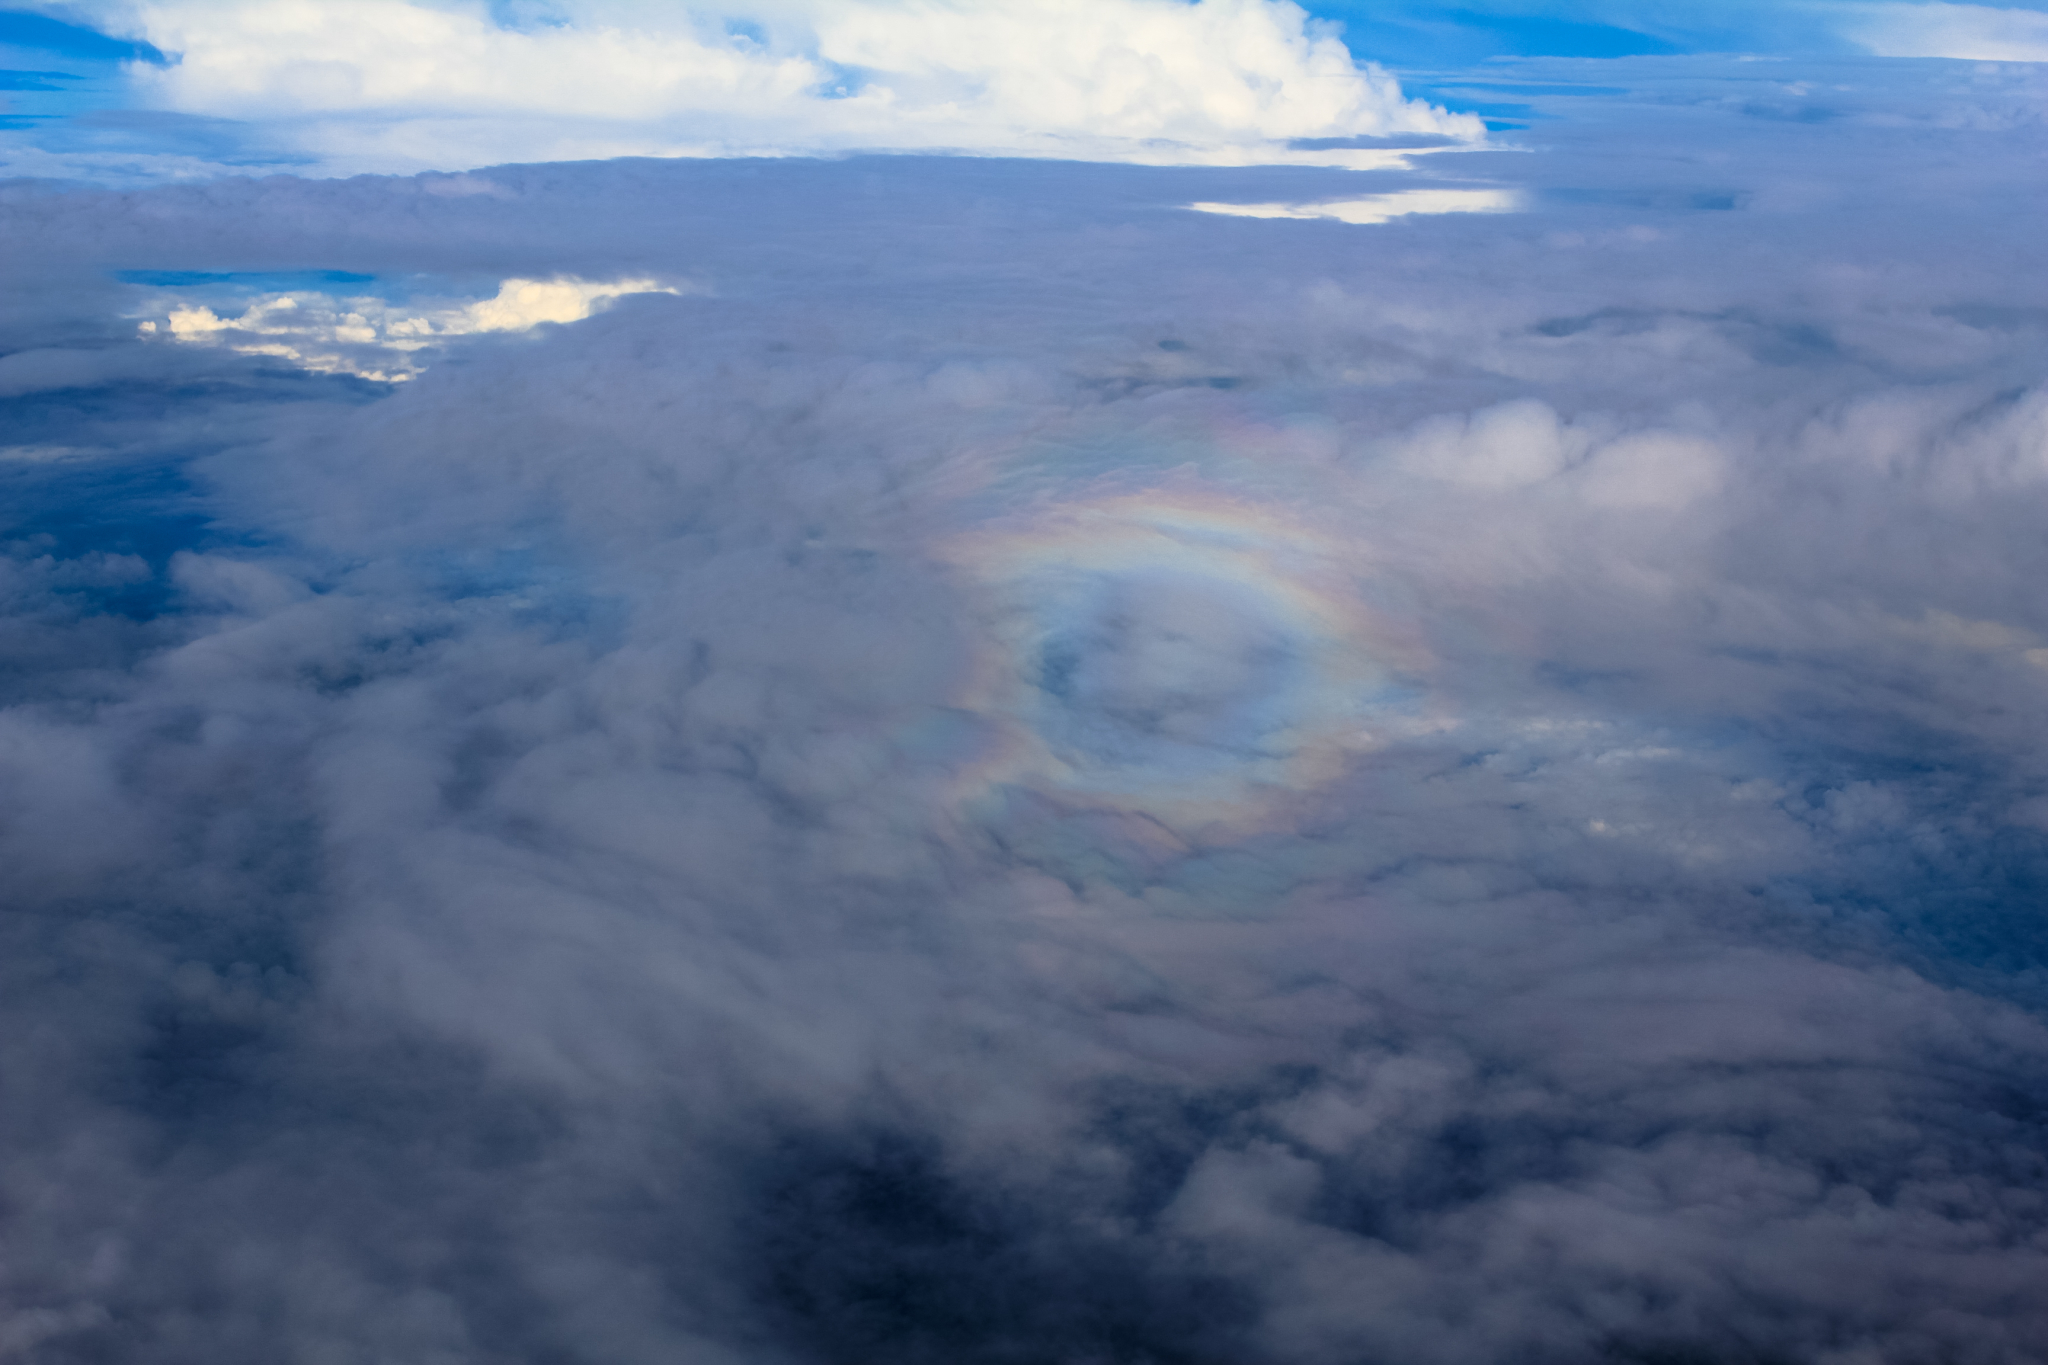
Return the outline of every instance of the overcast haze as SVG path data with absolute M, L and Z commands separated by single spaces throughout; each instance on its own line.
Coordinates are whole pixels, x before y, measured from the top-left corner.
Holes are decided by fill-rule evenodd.
M 2043 12 L 1946 5 L 1719 6 L 1686 20 L 1633 5 L 1299 8 L 1266 0 L 686 5 L 187 2 L 5 11 L 0 366 L 0 1362 L 304 1365 L 2022 1365 L 2048 1357 L 2048 293 Z

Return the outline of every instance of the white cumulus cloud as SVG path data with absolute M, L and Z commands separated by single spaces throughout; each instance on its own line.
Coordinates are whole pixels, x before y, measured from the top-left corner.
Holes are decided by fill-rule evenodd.
M 417 354 L 455 337 L 492 332 L 522 332 L 543 324 L 580 321 L 625 294 L 689 292 L 651 279 L 593 282 L 577 279 L 507 279 L 491 298 L 466 302 L 436 299 L 397 304 L 372 295 L 344 297 L 313 290 L 274 292 L 250 300 L 240 312 L 223 316 L 205 302 L 169 301 L 159 315 L 139 322 L 141 335 L 191 344 L 223 346 L 240 354 L 273 356 L 316 373 L 348 373 L 379 381 L 406 381 L 421 369 Z
M 1357 64 L 1336 33 L 1283 0 L 923 0 L 910 4 L 823 0 L 754 7 L 754 14 L 588 0 L 551 7 L 545 23 L 507 27 L 483 3 L 429 4 L 416 0 L 116 0 L 93 10 L 100 21 L 176 55 L 171 65 L 135 69 L 144 99 L 167 112 L 260 122 L 293 150 L 338 171 L 458 168 L 512 161 L 639 155 L 789 154 L 855 149 L 919 149 L 1165 163 L 1384 163 L 1377 149 L 1292 150 L 1290 141 L 1399 134 L 1481 137 L 1479 120 L 1407 99 L 1384 70 Z

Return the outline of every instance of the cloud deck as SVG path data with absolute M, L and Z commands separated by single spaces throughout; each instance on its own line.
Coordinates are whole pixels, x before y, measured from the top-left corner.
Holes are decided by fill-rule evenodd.
M 1453 169 L 1169 168 L 909 157 L 517 166 L 421 178 L 239 179 L 121 191 L 17 182 L 4 188 L 6 482 L 0 855 L 5 1252 L 0 1350 L 24 1361 L 1135 1362 L 2023 1362 L 2048 1350 L 2047 776 L 2043 516 L 2048 514 L 2048 327 L 2032 76 L 1942 66 L 1638 58 L 1602 67 L 1597 98 L 1574 63 L 1525 64 L 1542 151 L 1458 151 Z M 382 298 L 507 299 L 506 282 L 661 282 L 524 326 L 443 328 L 407 383 L 137 334 L 155 300 L 207 288 L 216 321 L 310 270 Z M 1350 202 L 1454 182 L 1515 195 L 1516 210 L 1357 221 L 1195 214 L 1185 205 Z

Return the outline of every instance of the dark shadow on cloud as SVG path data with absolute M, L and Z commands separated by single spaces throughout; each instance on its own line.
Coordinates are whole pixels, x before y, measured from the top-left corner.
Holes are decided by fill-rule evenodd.
M 1355 225 L 1218 218 L 1182 204 L 1307 202 L 1431 183 L 1278 167 L 1215 171 L 908 158 L 506 167 L 463 177 L 232 180 L 129 194 L 8 187 L 7 451 L 0 579 L 0 1060 L 20 1101 L 0 1109 L 6 1329 L 41 1361 L 237 1365 L 282 1359 L 1341 1365 L 2009 1361 L 2040 1353 L 2048 1071 L 2041 899 L 2048 881 L 2041 351 L 2030 220 L 1902 186 L 2016 184 L 2032 142 L 1957 119 L 1910 139 L 1848 119 L 1767 125 L 1724 103 L 1643 97 L 1620 122 L 1556 121 L 1559 150 L 1480 163 L 1535 192 L 1529 211 Z M 378 385 L 135 334 L 143 306 L 285 287 L 312 293 L 418 278 L 665 279 L 707 292 L 627 298 L 579 322 L 450 341 L 416 380 Z M 1291 740 L 1274 715 L 1351 756 L 1328 767 L 1215 768 Z M 1702 126 L 1741 172 L 1698 178 Z
M 1204 1270 L 1138 1226 L 1091 1228 L 1100 1218 L 1081 1198 L 1068 1203 L 1059 1192 L 1007 1189 L 998 1174 L 949 1172 L 945 1153 L 923 1133 L 801 1134 L 781 1140 L 758 1166 L 747 1255 L 760 1279 L 762 1297 L 779 1310 L 808 1359 L 847 1365 L 884 1358 L 912 1363 L 1096 1360 L 1201 1365 L 1246 1359 L 1257 1309 L 1234 1278 Z

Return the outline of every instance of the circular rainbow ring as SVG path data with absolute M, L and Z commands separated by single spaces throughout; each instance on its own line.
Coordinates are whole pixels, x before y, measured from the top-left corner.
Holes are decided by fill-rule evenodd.
M 1418 648 L 1362 600 L 1356 554 L 1293 510 L 1195 486 L 1044 505 L 1025 517 L 1004 519 L 947 541 L 939 550 L 984 601 L 986 629 L 961 705 L 996 725 L 995 751 L 964 777 L 970 791 L 1019 786 L 1083 807 L 1138 812 L 1182 832 L 1256 830 L 1290 799 L 1338 777 L 1363 753 L 1412 723 L 1413 689 L 1403 681 L 1421 662 Z

